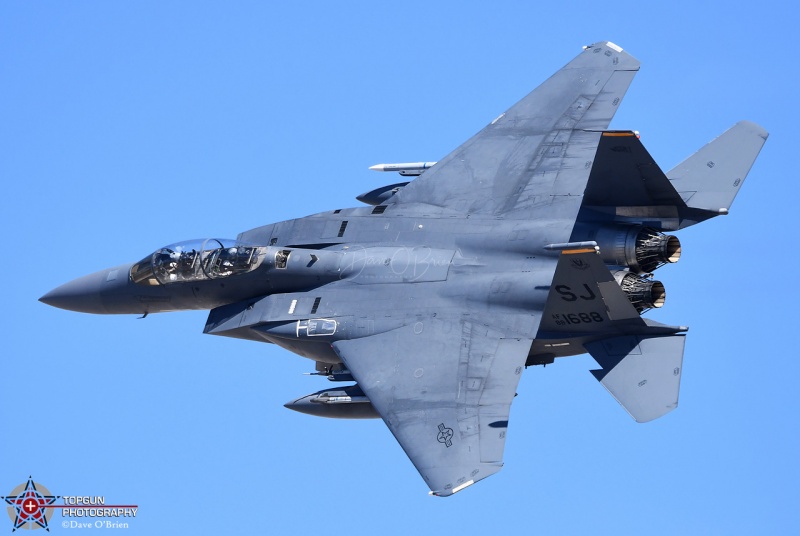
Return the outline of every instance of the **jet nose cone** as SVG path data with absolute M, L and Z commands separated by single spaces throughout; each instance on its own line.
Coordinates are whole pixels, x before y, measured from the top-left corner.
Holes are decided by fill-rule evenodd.
M 42 296 L 39 301 L 51 306 L 72 311 L 99 314 L 138 312 L 138 309 L 129 311 L 129 307 L 125 307 L 127 298 L 125 290 L 128 283 L 128 275 L 131 265 L 127 264 L 97 272 L 76 279 L 54 289 Z
M 92 274 L 71 281 L 52 290 L 41 297 L 39 301 L 51 306 L 72 311 L 101 314 L 106 312 L 100 295 L 101 281 L 97 274 Z

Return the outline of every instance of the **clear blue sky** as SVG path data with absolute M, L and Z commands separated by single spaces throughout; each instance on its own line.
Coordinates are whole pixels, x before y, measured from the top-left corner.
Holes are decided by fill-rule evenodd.
M 104 495 L 109 502 L 137 503 L 140 511 L 126 534 L 297 534 L 355 532 L 386 534 L 787 534 L 800 532 L 800 453 L 796 287 L 797 144 L 798 8 L 790 2 L 554 2 L 376 2 L 4 2 L 0 6 L 0 204 L 0 220 L 6 236 L 0 403 L 6 425 L 0 436 L 0 496 L 31 476 L 59 495 Z M 203 335 L 204 312 L 173 313 L 146 318 L 81 315 L 47 307 L 36 299 L 60 283 L 109 266 L 134 261 L 168 243 L 199 237 L 231 237 L 258 225 L 357 204 L 354 196 L 395 179 L 366 169 L 373 163 L 440 159 L 580 52 L 580 46 L 608 38 L 632 53 L 643 65 L 611 127 L 640 130 L 643 142 L 665 171 L 741 118 L 760 123 L 772 133 L 729 215 L 679 233 L 685 249 L 680 263 L 658 271 L 669 292 L 666 307 L 650 317 L 665 323 L 690 325 L 679 409 L 656 422 L 637 426 L 587 371 L 595 364 L 585 355 L 526 370 L 512 412 L 503 472 L 454 497 L 435 499 L 382 422 L 321 420 L 286 410 L 281 404 L 331 384 L 305 375 L 314 363 L 269 345 Z M 56 515 L 51 533 L 64 532 Z M 12 524 L 0 519 L 0 534 Z

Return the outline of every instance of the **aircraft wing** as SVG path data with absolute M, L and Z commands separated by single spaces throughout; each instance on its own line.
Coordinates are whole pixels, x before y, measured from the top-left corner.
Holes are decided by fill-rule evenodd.
M 639 67 L 639 62 L 612 42 L 601 42 L 590 46 L 536 89 L 396 194 L 392 201 L 399 207 L 407 203 L 420 203 L 442 207 L 462 213 L 528 218 L 535 213 L 538 219 L 554 218 L 572 224 L 577 214 L 601 135 L 608 126 Z
M 495 319 L 474 310 L 464 314 L 420 316 L 399 328 L 364 337 L 333 342 L 333 348 L 395 436 L 434 494 L 450 495 L 500 470 L 511 403 L 533 339 L 519 338 Z M 411 206 L 435 206 L 461 214 L 539 220 L 548 230 L 547 239 L 553 242 L 567 241 L 574 225 L 603 130 L 607 128 L 640 63 L 613 43 L 604 42 L 587 47 L 581 54 L 493 122 L 391 198 L 392 210 L 404 210 Z M 529 335 L 536 333 L 542 311 L 532 314 Z M 556 270 L 554 261 L 548 269 Z
M 333 347 L 350 371 L 435 495 L 448 496 L 500 470 L 510 409 L 532 340 L 522 338 L 508 338 L 501 331 L 456 316 L 449 319 L 438 317 L 421 318 L 397 329 L 363 338 L 334 342 Z

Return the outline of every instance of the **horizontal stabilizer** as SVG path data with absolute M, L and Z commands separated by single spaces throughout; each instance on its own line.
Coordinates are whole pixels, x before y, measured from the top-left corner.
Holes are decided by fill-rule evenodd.
M 724 214 L 730 207 L 768 136 L 767 131 L 758 125 L 748 121 L 741 121 L 712 141 L 667 173 L 667 177 L 689 207 Z
M 677 407 L 685 339 L 683 334 L 662 337 L 646 338 L 635 336 L 623 336 L 586 344 L 585 348 L 603 369 L 590 371 L 637 422 L 646 422 L 659 418 Z

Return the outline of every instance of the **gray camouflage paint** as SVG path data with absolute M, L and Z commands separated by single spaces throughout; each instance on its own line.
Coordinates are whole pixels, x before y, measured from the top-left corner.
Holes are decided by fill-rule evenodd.
M 511 404 L 525 366 L 552 363 L 555 358 L 589 352 L 602 367 L 592 373 L 638 422 L 650 421 L 677 407 L 686 327 L 664 326 L 639 316 L 649 306 L 658 306 L 658 288 L 638 273 L 678 259 L 679 242 L 658 237 L 727 212 L 768 134 L 750 121 L 739 123 L 665 175 L 631 131 L 606 131 L 640 63 L 612 42 L 591 45 L 539 87 L 413 181 L 393 184 L 358 196 L 370 206 L 336 210 L 261 227 L 240 234 L 236 246 L 168 247 L 137 263 L 119 266 L 72 281 L 43 296 L 40 301 L 65 309 L 102 314 L 141 314 L 188 309 L 211 309 L 204 332 L 275 344 L 317 362 L 317 371 L 334 381 L 354 380 L 356 385 L 326 389 L 287 403 L 287 407 L 319 416 L 383 419 L 435 495 L 448 496 L 500 470 Z M 651 230 L 662 256 L 650 265 L 640 258 L 643 226 Z M 645 305 L 633 298 L 636 291 L 645 296 Z

